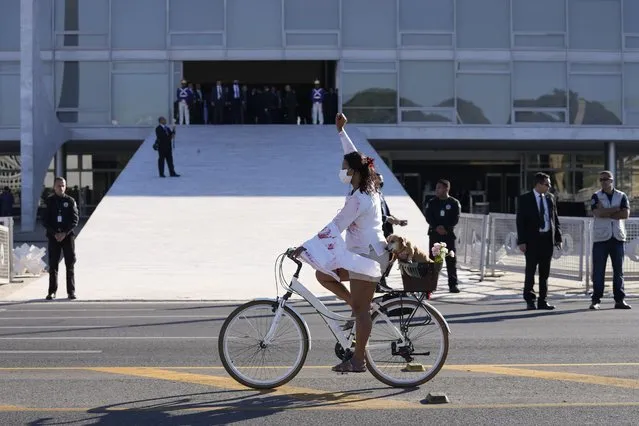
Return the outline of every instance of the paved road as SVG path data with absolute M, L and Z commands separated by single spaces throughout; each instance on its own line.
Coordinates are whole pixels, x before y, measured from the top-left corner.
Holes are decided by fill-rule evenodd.
M 0 305 L 0 424 L 24 424 L 39 425 L 71 423 L 105 425 L 294 424 L 493 424 L 636 424 L 639 407 L 639 332 L 639 300 L 628 300 L 638 306 L 630 311 L 613 310 L 609 300 L 599 312 L 587 311 L 588 299 L 560 300 L 557 312 L 525 311 L 519 298 L 477 302 L 434 302 L 448 319 L 452 328 L 451 347 L 446 367 L 435 379 L 416 390 L 388 389 L 369 374 L 336 375 L 328 368 L 338 362 L 333 353 L 334 342 L 320 318 L 305 307 L 300 307 L 312 330 L 313 348 L 299 377 L 278 390 L 262 393 L 244 388 L 226 375 L 219 362 L 216 338 L 223 321 L 235 306 L 192 303 L 92 303 L 59 301 Z M 450 399 L 450 404 L 430 405 L 422 403 L 428 392 L 444 392 Z M 331 308 L 347 313 L 342 304 L 326 302 Z

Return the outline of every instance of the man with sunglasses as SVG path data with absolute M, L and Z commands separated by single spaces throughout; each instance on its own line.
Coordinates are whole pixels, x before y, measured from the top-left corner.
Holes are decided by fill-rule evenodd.
M 625 301 L 623 270 L 623 263 L 625 252 L 625 244 L 626 238 L 625 221 L 629 216 L 629 202 L 626 194 L 614 188 L 614 179 L 611 171 L 602 171 L 598 177 L 601 184 L 601 190 L 592 195 L 591 208 L 594 219 L 592 235 L 593 241 L 592 255 L 593 259 L 593 285 L 592 302 L 589 309 L 599 310 L 604 288 L 605 269 L 608 258 L 610 255 L 613 271 L 613 292 L 615 303 L 615 309 L 632 309 Z
M 551 186 L 549 174 L 537 173 L 534 178 L 535 185 L 533 190 L 520 196 L 517 205 L 516 223 L 517 227 L 517 243 L 520 250 L 524 253 L 526 264 L 523 297 L 527 304 L 527 310 L 543 309 L 552 311 L 556 307 L 547 303 L 546 299 L 548 288 L 547 282 L 549 276 L 552 256 L 554 247 L 561 248 L 562 238 L 555 199 L 549 191 Z M 537 306 L 535 302 L 537 297 L 533 289 L 534 285 L 534 277 L 538 266 L 539 268 L 539 294 Z

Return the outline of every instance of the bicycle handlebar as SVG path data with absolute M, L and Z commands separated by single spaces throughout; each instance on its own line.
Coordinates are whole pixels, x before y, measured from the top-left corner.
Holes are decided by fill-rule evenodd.
M 294 248 L 288 248 L 285 253 L 288 258 L 294 262 L 297 266 L 296 272 L 295 272 L 294 276 L 295 278 L 299 278 L 299 274 L 303 265 L 301 261 L 295 257 L 292 256 L 296 249 L 296 247 L 292 247 Z

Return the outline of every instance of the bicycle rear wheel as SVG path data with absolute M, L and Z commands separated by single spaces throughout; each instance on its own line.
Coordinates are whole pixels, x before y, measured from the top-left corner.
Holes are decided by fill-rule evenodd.
M 366 350 L 369 371 L 381 382 L 394 387 L 414 387 L 430 381 L 441 370 L 447 357 L 449 346 L 448 330 L 444 319 L 438 311 L 427 303 L 419 303 L 416 299 L 402 297 L 391 300 L 383 305 L 383 315 L 376 312 L 372 315 L 373 326 Z
M 249 387 L 257 389 L 271 389 L 285 384 L 296 376 L 304 364 L 309 348 L 309 335 L 300 317 L 286 305 L 270 342 L 265 342 L 265 338 L 274 321 L 279 304 L 274 301 L 251 301 L 235 309 L 225 321 L 221 329 L 218 341 L 218 348 L 221 361 L 227 373 L 237 381 Z

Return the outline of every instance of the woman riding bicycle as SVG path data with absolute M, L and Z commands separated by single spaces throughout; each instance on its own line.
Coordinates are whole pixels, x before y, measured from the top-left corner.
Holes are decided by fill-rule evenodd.
M 294 256 L 300 256 L 306 249 L 303 245 L 323 244 L 331 261 L 314 262 L 318 264 L 338 266 L 329 274 L 317 270 L 316 277 L 321 284 L 347 303 L 351 307 L 355 317 L 356 343 L 353 357 L 335 366 L 332 370 L 338 372 L 366 372 L 365 348 L 372 329 L 370 307 L 377 286 L 390 261 L 390 253 L 386 251 L 387 244 L 383 232 L 379 184 L 374 166 L 373 159 L 357 151 L 344 129 L 348 119 L 340 112 L 336 118 L 336 125 L 344 151 L 342 166 L 339 175 L 342 182 L 352 186 L 343 208 L 330 223 L 313 239 L 301 246 L 294 252 Z M 346 230 L 346 249 L 340 252 L 341 233 Z M 341 282 L 350 280 L 350 292 Z M 313 250 L 307 250 L 306 256 L 311 256 Z

